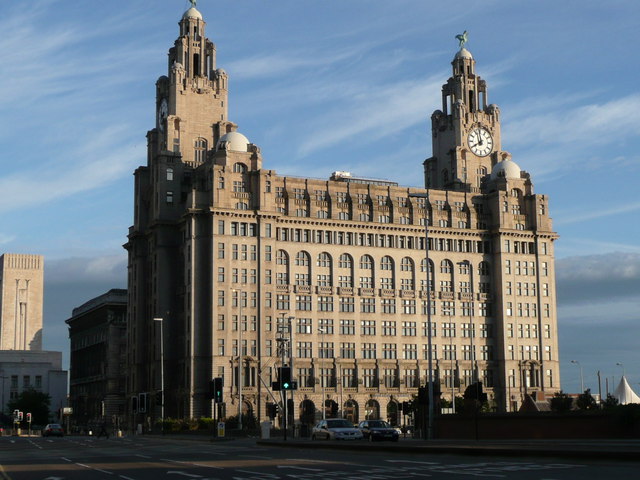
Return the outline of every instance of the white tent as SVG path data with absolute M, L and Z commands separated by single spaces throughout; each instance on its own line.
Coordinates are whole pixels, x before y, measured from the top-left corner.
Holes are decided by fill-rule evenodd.
M 619 384 L 615 391 L 613 392 L 613 396 L 618 400 L 621 405 L 624 405 L 632 403 L 636 403 L 640 404 L 640 397 L 632 389 L 624 376 L 622 376 Z

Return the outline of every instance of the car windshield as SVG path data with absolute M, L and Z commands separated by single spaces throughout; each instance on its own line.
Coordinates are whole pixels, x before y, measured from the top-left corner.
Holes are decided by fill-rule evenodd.
M 390 424 L 385 421 L 379 420 L 377 421 L 369 421 L 369 427 L 376 428 L 390 428 Z
M 55 429 L 60 429 L 62 428 L 61 425 L 57 424 L 50 424 L 49 423 L 48 428 Z
M 330 428 L 353 428 L 352 424 L 346 420 L 340 419 L 336 420 L 331 420 L 327 421 L 327 426 Z

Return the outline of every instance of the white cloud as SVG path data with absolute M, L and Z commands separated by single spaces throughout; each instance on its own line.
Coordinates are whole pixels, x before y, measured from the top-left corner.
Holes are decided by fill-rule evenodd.
M 441 76 L 423 80 L 411 81 L 389 85 L 363 88 L 350 103 L 314 119 L 309 129 L 312 133 L 302 140 L 297 152 L 303 156 L 320 149 L 325 149 L 350 140 L 360 143 L 358 137 L 366 132 L 376 132 L 375 136 L 367 133 L 366 138 L 383 138 L 403 130 L 425 120 L 425 112 L 438 103 L 441 81 Z
M 589 210 L 587 211 L 583 208 L 573 212 L 567 212 L 554 215 L 555 223 L 558 225 L 565 225 L 575 223 L 579 223 L 599 218 L 619 215 L 635 211 L 640 209 L 640 202 L 634 202 L 630 203 L 626 203 L 598 210 Z
M 114 180 L 130 174 L 136 166 L 138 158 L 136 147 L 126 144 L 119 148 L 114 148 L 114 145 L 119 145 L 127 129 L 126 125 L 119 125 L 103 131 L 91 138 L 85 144 L 80 144 L 74 152 L 68 152 L 63 163 L 50 162 L 39 167 L 10 174 L 0 178 L 0 189 L 3 193 L 3 201 L 0 205 L 0 211 L 4 211 L 38 205 L 86 191 L 105 185 Z

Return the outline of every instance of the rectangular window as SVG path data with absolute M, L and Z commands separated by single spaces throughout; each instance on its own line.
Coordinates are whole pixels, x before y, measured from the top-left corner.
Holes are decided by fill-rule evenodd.
M 411 321 L 403 321 L 402 324 L 402 335 L 405 336 L 416 336 L 417 332 L 417 322 Z
M 297 296 L 296 297 L 296 310 L 309 311 L 313 310 L 312 309 L 312 296 L 303 295 L 299 295 Z
M 297 333 L 302 334 L 309 334 L 313 333 L 312 328 L 312 319 L 310 318 L 298 318 L 297 321 Z
M 394 321 L 383 321 L 382 324 L 382 335 L 385 336 L 396 336 L 396 322 Z
M 329 296 L 318 296 L 318 311 L 332 312 L 333 310 L 333 297 Z
M 340 312 L 354 312 L 355 310 L 355 299 L 352 297 L 340 297 L 339 301 L 340 305 Z
M 383 359 L 397 359 L 397 345 L 393 343 L 388 343 L 390 344 L 383 344 Z
M 361 335 L 375 335 L 376 333 L 376 324 L 375 320 L 362 320 L 361 323 Z
M 374 343 L 363 343 L 362 346 L 362 358 L 365 359 L 376 359 L 376 344 Z
M 359 310 L 363 313 L 375 313 L 375 298 L 361 298 L 361 310 Z
M 340 320 L 340 334 L 343 335 L 355 335 L 355 320 Z

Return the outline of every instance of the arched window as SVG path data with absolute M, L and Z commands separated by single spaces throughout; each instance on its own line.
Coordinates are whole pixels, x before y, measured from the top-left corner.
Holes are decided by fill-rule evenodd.
M 331 262 L 332 260 L 330 255 L 326 252 L 323 252 L 318 255 L 318 266 L 321 267 L 331 267 Z
M 174 169 L 170 167 L 166 169 L 166 180 L 168 181 L 172 181 L 173 179 L 174 173 Z
M 236 204 L 236 209 L 239 210 L 248 210 L 248 203 L 244 202 L 239 202 L 237 203 Z
M 452 273 L 452 264 L 450 260 L 445 259 L 443 260 L 442 260 L 440 265 L 441 273 L 448 273 L 448 274 Z
M 233 172 L 236 173 L 246 173 L 247 169 L 247 166 L 244 164 L 240 162 L 236 162 L 233 166 Z
M 345 253 L 339 256 L 339 267 L 342 268 L 352 268 L 353 264 L 353 258 L 348 254 Z
M 296 265 L 299 266 L 309 266 L 310 262 L 310 256 L 307 252 L 303 251 L 301 251 L 297 253 L 296 258 Z
M 200 137 L 195 140 L 194 145 L 194 161 L 198 163 L 202 163 L 206 160 L 207 143 L 206 139 Z
M 522 193 L 519 189 L 515 188 L 511 190 L 511 196 L 516 198 L 520 198 L 522 194 Z
M 289 264 L 287 251 L 282 250 L 278 250 L 276 254 L 276 263 L 279 265 L 287 265 Z
M 362 269 L 369 270 L 373 269 L 373 259 L 371 256 L 367 255 L 363 255 L 360 260 L 360 268 Z
M 394 264 L 393 259 L 389 256 L 384 256 L 381 261 L 381 262 L 380 266 L 381 270 L 393 270 Z
M 414 268 L 413 267 L 413 260 L 409 257 L 404 257 L 401 261 L 401 271 L 404 271 L 413 272 Z

